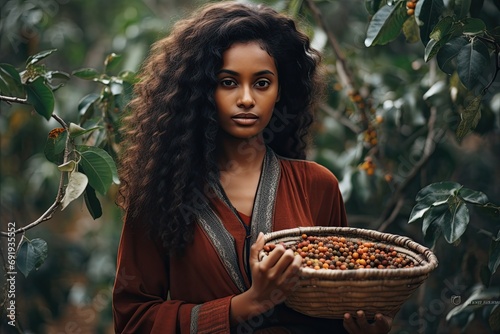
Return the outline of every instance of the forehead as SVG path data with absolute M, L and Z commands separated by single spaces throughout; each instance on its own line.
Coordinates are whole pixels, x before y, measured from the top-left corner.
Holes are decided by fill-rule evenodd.
M 232 44 L 223 54 L 223 63 L 222 67 L 226 69 L 234 68 L 238 68 L 242 69 L 247 68 L 254 68 L 261 67 L 261 70 L 264 69 L 270 70 L 276 73 L 276 67 L 274 58 L 256 41 L 249 42 L 240 42 Z

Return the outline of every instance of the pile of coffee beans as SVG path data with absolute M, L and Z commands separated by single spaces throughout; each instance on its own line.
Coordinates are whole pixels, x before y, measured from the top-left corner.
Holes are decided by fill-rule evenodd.
M 295 254 L 302 256 L 302 267 L 312 268 L 317 270 L 324 269 L 337 269 L 341 270 L 374 268 L 379 269 L 387 269 L 410 268 L 418 265 L 411 259 L 404 254 L 398 253 L 393 247 L 385 245 L 381 243 L 362 241 L 357 239 L 334 236 L 310 236 L 303 234 L 300 241 L 295 244 L 287 244 L 281 243 L 285 248 L 293 250 Z M 264 252 L 268 255 L 277 246 L 274 244 L 269 244 L 264 246 Z

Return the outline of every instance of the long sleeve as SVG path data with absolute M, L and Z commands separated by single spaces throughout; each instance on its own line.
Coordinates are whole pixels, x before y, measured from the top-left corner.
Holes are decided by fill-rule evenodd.
M 113 313 L 116 333 L 160 333 L 164 334 L 173 333 L 229 333 L 229 308 L 232 295 L 203 303 L 196 304 L 178 300 L 168 300 L 168 296 L 170 287 L 169 260 L 165 250 L 147 236 L 143 228 L 133 227 L 126 223 L 123 229 L 118 254 L 117 273 L 113 293 Z

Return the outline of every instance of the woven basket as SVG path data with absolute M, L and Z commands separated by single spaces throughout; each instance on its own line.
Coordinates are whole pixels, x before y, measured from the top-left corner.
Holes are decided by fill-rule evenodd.
M 399 253 L 404 254 L 415 263 L 415 267 L 409 268 L 387 269 L 317 270 L 309 268 L 300 268 L 301 279 L 298 287 L 285 301 L 286 305 L 299 312 L 314 317 L 337 319 L 341 319 L 346 312 L 353 314 L 362 309 L 368 319 L 373 319 L 376 313 L 381 313 L 390 317 L 394 317 L 402 305 L 410 296 L 424 281 L 430 272 L 436 268 L 438 264 L 436 256 L 427 248 L 406 237 L 364 229 L 344 227 L 300 227 L 265 234 L 265 240 L 267 244 L 282 242 L 290 246 L 299 242 L 303 233 L 312 236 L 339 236 L 369 242 L 378 242 L 392 247 Z M 259 258 L 263 258 L 265 254 L 261 251 Z

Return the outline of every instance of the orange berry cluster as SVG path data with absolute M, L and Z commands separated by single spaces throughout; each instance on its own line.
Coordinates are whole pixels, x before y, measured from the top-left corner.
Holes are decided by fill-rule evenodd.
M 376 166 L 373 160 L 370 156 L 366 156 L 364 161 L 359 167 L 359 169 L 364 170 L 369 176 L 374 175 Z
M 417 265 L 413 261 L 404 254 L 399 253 L 392 247 L 379 243 L 368 242 L 344 237 L 330 236 L 321 237 L 302 234 L 301 239 L 297 244 L 289 245 L 281 243 L 285 248 L 293 250 L 295 254 L 302 256 L 302 267 L 318 270 L 323 269 L 336 269 L 340 270 L 355 269 L 365 269 L 369 268 L 386 269 L 411 268 Z M 268 254 L 277 246 L 273 244 L 264 246 L 264 251 Z
M 410 16 L 414 15 L 415 8 L 418 1 L 419 0 L 409 0 L 411 1 L 407 1 L 406 5 L 407 11 L 408 16 Z
M 371 126 L 364 132 L 363 137 L 364 141 L 369 144 L 369 145 L 374 146 L 378 143 L 377 134 L 376 130 L 372 127 Z

